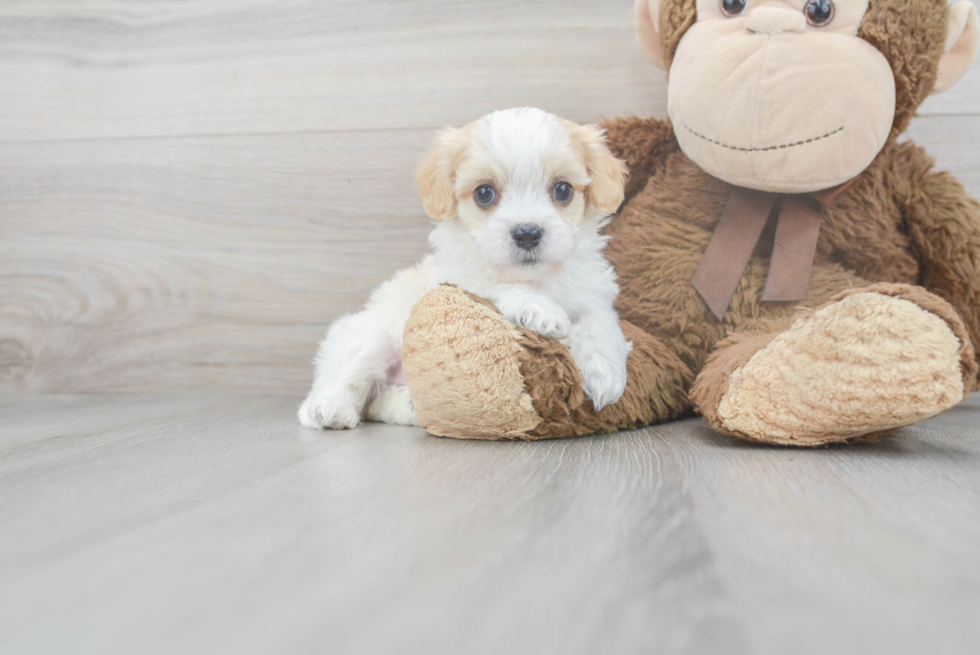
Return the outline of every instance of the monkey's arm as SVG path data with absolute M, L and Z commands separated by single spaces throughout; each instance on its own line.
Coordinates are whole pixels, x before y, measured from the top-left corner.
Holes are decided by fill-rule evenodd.
M 636 117 L 628 117 L 603 121 L 600 126 L 606 130 L 607 142 L 613 154 L 625 162 L 629 170 L 629 177 L 626 185 L 624 202 L 640 191 L 653 171 L 665 160 L 667 155 L 679 149 L 675 139 L 672 125 L 669 120 L 653 119 L 643 119 Z
M 920 266 L 920 284 L 947 300 L 958 312 L 966 325 L 975 348 L 980 349 L 980 203 L 969 196 L 957 179 L 948 173 L 931 170 L 932 160 L 924 152 L 910 144 L 905 144 L 911 147 L 902 154 L 911 155 L 908 163 L 917 160 L 907 184 L 911 183 L 900 199 L 909 236 L 912 240 Z

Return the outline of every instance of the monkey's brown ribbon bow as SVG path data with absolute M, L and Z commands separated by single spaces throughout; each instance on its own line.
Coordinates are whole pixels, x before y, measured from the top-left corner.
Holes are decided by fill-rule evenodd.
M 837 187 L 811 194 L 783 195 L 737 187 L 732 191 L 692 281 L 693 285 L 720 321 L 729 307 L 741 278 L 776 203 L 780 204 L 772 255 L 762 301 L 801 301 L 807 296 L 820 227 L 821 209 L 834 207 L 840 195 L 854 183 L 856 179 Z

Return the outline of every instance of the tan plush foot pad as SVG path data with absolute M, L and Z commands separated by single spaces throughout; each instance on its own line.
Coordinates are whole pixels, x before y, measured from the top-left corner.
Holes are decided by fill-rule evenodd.
M 903 285 L 876 285 L 867 289 L 842 294 L 829 304 L 797 320 L 789 330 L 776 336 L 743 366 L 733 371 L 713 418 L 724 431 L 751 440 L 792 445 L 814 446 L 881 434 L 939 414 L 962 401 L 976 378 L 976 365 L 971 344 L 961 321 L 947 303 L 920 288 Z
M 623 321 L 624 335 L 635 345 L 627 363 L 628 384 L 621 400 L 596 414 L 582 389 L 582 379 L 564 344 L 509 325 L 492 304 L 450 284 L 430 291 L 414 308 L 404 331 L 403 366 L 419 424 L 433 435 L 461 438 L 530 440 L 573 437 L 637 427 L 674 418 L 691 408 L 686 392 L 694 375 L 663 343 Z
M 525 392 L 519 365 L 520 335 L 491 304 L 480 302 L 456 286 L 444 285 L 429 292 L 413 309 L 405 329 L 403 348 L 403 366 L 419 424 L 433 435 L 480 439 L 513 439 L 523 437 L 541 422 L 541 417 L 535 412 L 530 395 Z

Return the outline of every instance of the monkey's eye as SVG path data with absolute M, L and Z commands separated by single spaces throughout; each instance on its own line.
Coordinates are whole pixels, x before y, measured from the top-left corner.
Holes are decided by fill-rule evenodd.
M 485 184 L 478 187 L 474 192 L 474 199 L 476 203 L 482 207 L 488 207 L 493 204 L 496 199 L 496 191 L 491 185 Z
M 571 200 L 574 193 L 574 189 L 572 185 L 566 182 L 558 182 L 553 188 L 552 192 L 554 199 L 558 202 L 563 204 L 568 202 Z
M 734 17 L 740 15 L 745 9 L 747 4 L 747 0 L 721 0 L 721 10 L 724 15 L 728 17 Z
M 809 24 L 816 27 L 821 27 L 826 25 L 832 21 L 835 13 L 835 8 L 833 0 L 810 0 L 806 5 L 804 11 Z

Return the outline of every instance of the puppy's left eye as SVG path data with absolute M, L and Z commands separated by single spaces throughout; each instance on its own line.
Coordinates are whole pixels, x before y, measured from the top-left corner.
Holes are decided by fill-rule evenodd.
M 558 182 L 553 188 L 552 193 L 555 200 L 560 203 L 567 203 L 572 199 L 574 192 L 572 185 L 566 182 Z

